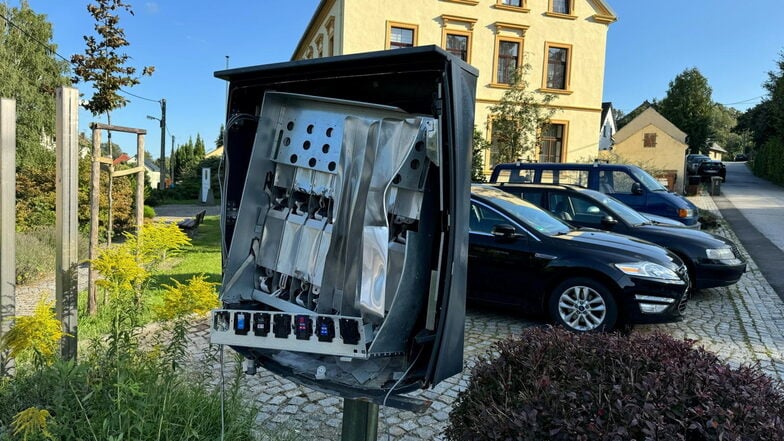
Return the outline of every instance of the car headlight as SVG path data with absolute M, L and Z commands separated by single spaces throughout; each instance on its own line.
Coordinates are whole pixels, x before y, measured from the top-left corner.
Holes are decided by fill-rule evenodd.
M 642 261 L 644 262 L 618 263 L 614 264 L 616 268 L 628 275 L 639 277 L 643 277 L 652 279 L 656 279 L 672 283 L 682 282 L 682 279 L 672 270 L 656 263 Z
M 689 218 L 694 216 L 694 211 L 695 210 L 682 208 L 678 210 L 678 216 L 681 218 Z
M 735 256 L 731 248 L 727 247 L 726 248 L 706 249 L 706 254 L 709 259 L 720 260 L 726 260 L 735 259 Z
M 717 260 L 725 264 L 733 265 L 740 264 L 741 260 L 736 257 L 732 249 L 728 247 L 723 248 L 713 249 L 706 249 L 706 254 L 708 258 L 713 260 Z

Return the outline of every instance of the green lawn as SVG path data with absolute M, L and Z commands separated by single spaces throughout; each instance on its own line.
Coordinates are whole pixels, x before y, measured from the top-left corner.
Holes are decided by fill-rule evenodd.
M 182 283 L 196 275 L 205 274 L 211 282 L 220 282 L 221 266 L 221 257 L 219 216 L 206 216 L 192 238 L 192 246 L 186 248 L 184 252 L 174 258 L 152 278 L 152 286 L 158 286 L 171 283 L 172 278 Z
M 145 310 L 142 317 L 145 322 L 151 322 L 155 320 L 152 310 L 155 306 L 161 304 L 165 286 L 174 284 L 173 279 L 183 284 L 192 277 L 204 274 L 210 282 L 219 283 L 221 274 L 221 257 L 219 216 L 206 216 L 192 238 L 192 244 L 181 253 L 165 262 L 159 270 L 151 277 L 148 289 L 145 293 Z M 99 313 L 93 317 L 88 316 L 86 312 L 86 292 L 79 295 L 79 340 L 85 340 L 108 332 L 111 317 L 101 313 L 99 305 Z M 98 298 L 100 304 L 101 293 L 99 288 Z

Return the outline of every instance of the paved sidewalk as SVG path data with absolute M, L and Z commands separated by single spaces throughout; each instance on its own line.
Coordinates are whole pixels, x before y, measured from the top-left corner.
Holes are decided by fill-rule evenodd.
M 707 289 L 696 293 L 690 301 L 684 320 L 677 323 L 637 327 L 638 332 L 649 332 L 655 330 L 662 330 L 676 337 L 695 339 L 698 344 L 715 353 L 732 365 L 759 363 L 761 368 L 769 375 L 784 380 L 784 304 L 762 275 L 756 264 L 722 217 L 718 230 L 714 232 L 734 241 L 747 259 L 747 271 L 735 286 Z M 721 216 L 713 199 L 705 194 L 690 198 L 697 206 Z
M 728 363 L 734 366 L 757 363 L 768 375 L 784 380 L 784 305 L 762 276 L 755 262 L 749 259 L 747 272 L 736 285 L 728 288 L 715 288 L 698 292 L 691 300 L 683 321 L 664 325 L 638 326 L 633 332 L 645 333 L 660 330 L 679 338 L 696 339 L 696 344 L 716 353 Z M 465 326 L 464 371 L 431 389 L 410 394 L 432 400 L 432 407 L 422 414 L 388 408 L 381 408 L 379 420 L 379 439 L 385 439 L 388 432 L 393 440 L 439 440 L 448 422 L 448 415 L 457 394 L 468 385 L 471 367 L 479 355 L 484 354 L 495 341 L 520 333 L 525 327 L 542 324 L 517 317 L 468 308 Z M 298 439 L 307 440 L 339 439 L 342 419 L 342 399 L 311 390 L 260 369 L 256 376 L 242 378 L 243 386 L 261 408 L 257 418 L 265 433 L 296 432 Z M 206 321 L 200 325 L 194 341 L 196 350 L 206 350 L 209 336 Z M 695 204 L 720 216 L 713 199 L 705 194 L 691 198 Z M 744 255 L 748 255 L 723 219 L 717 233 L 736 241 Z M 218 365 L 213 363 L 212 368 L 218 370 Z

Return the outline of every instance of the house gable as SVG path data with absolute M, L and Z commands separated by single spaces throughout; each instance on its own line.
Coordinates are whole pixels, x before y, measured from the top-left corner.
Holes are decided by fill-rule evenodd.
M 670 137 L 679 142 L 686 144 L 687 135 L 659 113 L 653 107 L 649 107 L 629 122 L 615 134 L 615 143 L 621 143 L 647 126 L 652 125 L 657 127 Z

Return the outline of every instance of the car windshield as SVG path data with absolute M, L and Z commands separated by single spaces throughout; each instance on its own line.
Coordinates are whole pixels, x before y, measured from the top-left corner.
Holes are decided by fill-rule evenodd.
M 562 221 L 548 212 L 512 194 L 490 187 L 479 185 L 472 185 L 472 193 L 481 197 L 491 202 L 512 216 L 515 221 L 548 236 L 568 233 L 572 228 Z
M 646 188 L 651 191 L 667 191 L 669 190 L 658 181 L 646 172 L 638 168 L 631 168 L 631 172 L 642 184 Z
M 650 219 L 649 219 L 622 202 L 610 196 L 599 192 L 591 191 L 590 194 L 599 202 L 610 210 L 622 220 L 631 225 L 637 226 L 651 223 Z

